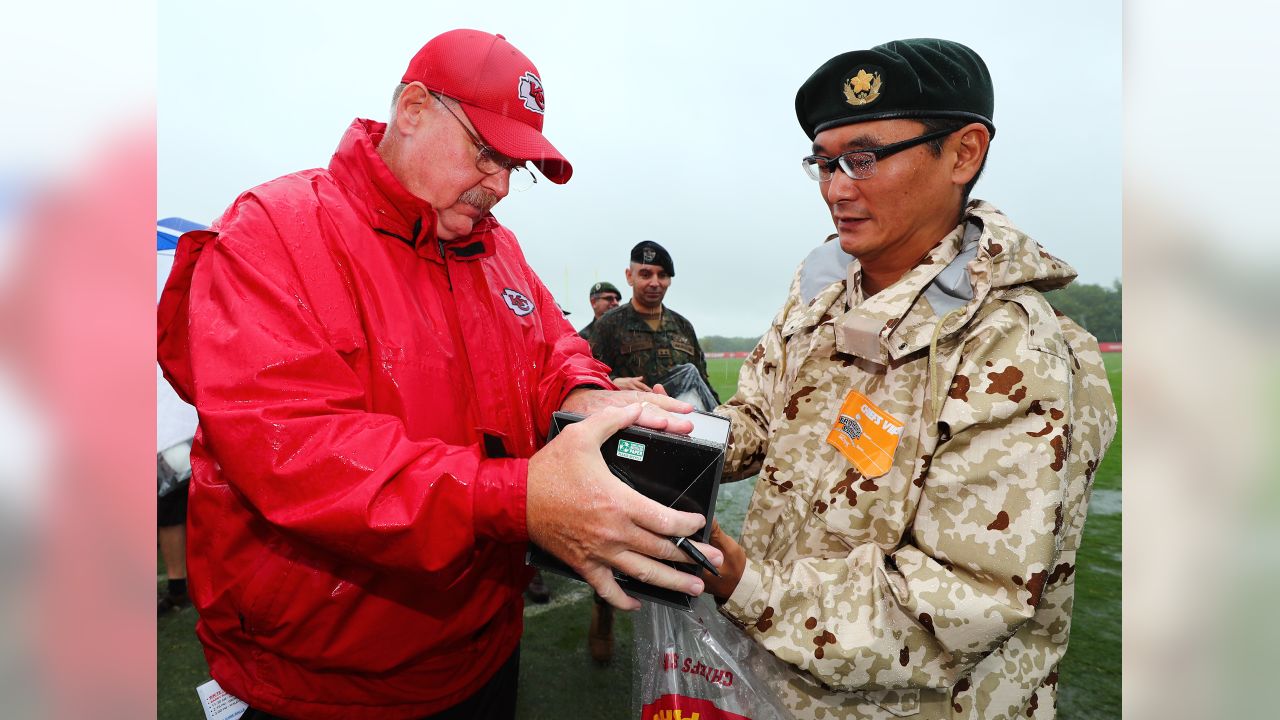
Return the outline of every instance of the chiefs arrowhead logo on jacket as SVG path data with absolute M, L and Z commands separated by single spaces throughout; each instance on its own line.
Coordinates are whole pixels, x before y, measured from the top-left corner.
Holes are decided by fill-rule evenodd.
M 523 294 L 515 290 L 506 287 L 503 291 L 502 296 L 506 304 L 513 312 L 516 316 L 524 316 L 530 314 L 535 308 L 534 304 Z

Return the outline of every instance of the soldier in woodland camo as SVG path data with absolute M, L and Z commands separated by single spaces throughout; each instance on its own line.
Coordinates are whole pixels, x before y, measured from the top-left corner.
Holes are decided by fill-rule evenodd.
M 992 87 L 983 61 L 965 46 L 942 40 L 907 40 L 840 55 L 819 68 L 797 93 L 797 115 L 815 145 L 805 164 L 829 207 L 838 234 L 813 251 L 797 271 L 786 302 L 741 371 L 738 393 L 718 410 L 734 421 L 725 474 L 736 479 L 760 473 L 739 543 L 716 528 L 711 539 L 727 555 L 721 578 L 703 576 L 725 614 L 792 669 L 774 687 L 797 718 L 1053 718 L 1060 662 L 1068 643 L 1075 567 L 1093 476 L 1116 430 L 1114 404 L 1096 340 L 1070 319 L 1056 314 L 1041 293 L 1071 283 L 1076 272 L 1023 233 L 993 205 L 967 197 L 983 166 L 992 134 Z
M 655 241 L 642 241 L 633 247 L 625 277 L 633 292 L 629 302 L 606 313 L 594 322 L 589 340 L 593 355 L 611 367 L 610 377 L 620 389 L 648 391 L 652 385 L 663 383 L 669 395 L 689 401 L 701 410 L 708 410 L 720 401 L 710 383 L 707 373 L 706 360 L 693 326 L 686 318 L 667 307 L 663 301 L 674 275 L 674 263 L 669 253 Z M 701 399 L 684 398 L 674 384 L 684 387 L 695 385 L 692 395 Z

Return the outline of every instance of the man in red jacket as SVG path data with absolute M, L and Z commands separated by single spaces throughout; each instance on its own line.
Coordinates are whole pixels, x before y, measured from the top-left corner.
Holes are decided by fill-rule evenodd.
M 413 58 L 397 91 L 389 124 L 356 119 L 343 137 L 328 168 L 290 174 L 243 193 L 208 231 L 185 234 L 159 308 L 159 358 L 174 389 L 199 410 L 189 511 L 189 563 L 201 639 L 214 679 L 251 706 L 245 717 L 366 718 L 513 717 L 528 540 L 567 560 L 609 603 L 627 610 L 640 606 L 613 581 L 613 568 L 696 595 L 703 582 L 653 559 L 685 559 L 667 537 L 695 533 L 703 519 L 654 504 L 611 477 L 598 448 L 612 432 L 633 423 L 688 433 L 687 405 L 659 395 L 617 392 L 526 261 L 513 235 L 488 212 L 516 183 L 533 181 L 527 161 L 555 183 L 567 182 L 573 168 L 541 134 L 546 99 L 536 67 L 501 36 L 461 29 L 435 37 Z M 592 415 L 543 446 L 552 412 L 559 408 Z M 720 552 L 701 547 L 716 563 Z

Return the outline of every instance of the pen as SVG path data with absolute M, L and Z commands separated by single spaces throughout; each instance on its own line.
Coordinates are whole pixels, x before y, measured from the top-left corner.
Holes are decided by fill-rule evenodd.
M 670 539 L 676 546 L 690 556 L 696 563 L 710 572 L 716 577 L 720 577 L 720 574 L 714 566 L 694 545 L 687 537 L 674 537 Z
M 690 556 L 696 563 L 710 572 L 715 576 L 720 578 L 720 574 L 713 564 L 698 550 L 688 538 L 682 537 L 671 537 L 671 541 L 680 549 Z M 614 476 L 633 489 L 637 489 L 635 483 L 619 468 L 606 464 L 606 466 Z

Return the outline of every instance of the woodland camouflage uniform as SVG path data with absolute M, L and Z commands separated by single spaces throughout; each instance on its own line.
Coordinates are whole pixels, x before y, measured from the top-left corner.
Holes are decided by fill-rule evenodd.
M 588 339 L 594 356 L 611 367 L 611 377 L 642 377 L 642 381 L 650 386 L 663 380 L 674 367 L 686 363 L 694 364 L 707 387 L 712 388 L 707 372 L 706 360 L 692 325 L 686 318 L 663 305 L 661 322 L 657 331 L 651 328 L 629 302 L 608 312 L 594 322 Z
M 798 718 L 1049 718 L 1055 715 L 1057 668 L 1068 644 L 1076 561 L 1094 473 L 1115 432 L 1116 412 L 1096 340 L 1071 320 L 1056 314 L 1040 292 L 1068 285 L 1076 272 L 1015 228 L 994 206 L 976 200 L 967 206 L 964 221 L 897 283 L 864 299 L 858 261 L 848 265 L 847 280 L 828 285 L 807 303 L 800 295 L 806 268 L 797 272 L 787 302 L 742 369 L 736 396 L 717 410 L 734 421 L 725 476 L 760 474 L 741 533 L 748 567 L 722 611 L 793 670 L 776 690 Z M 966 269 L 973 296 L 947 312 L 935 312 L 924 291 L 948 264 Z M 841 422 L 842 403 L 853 390 L 866 397 L 847 407 Z M 854 448 L 848 460 L 827 438 Z

